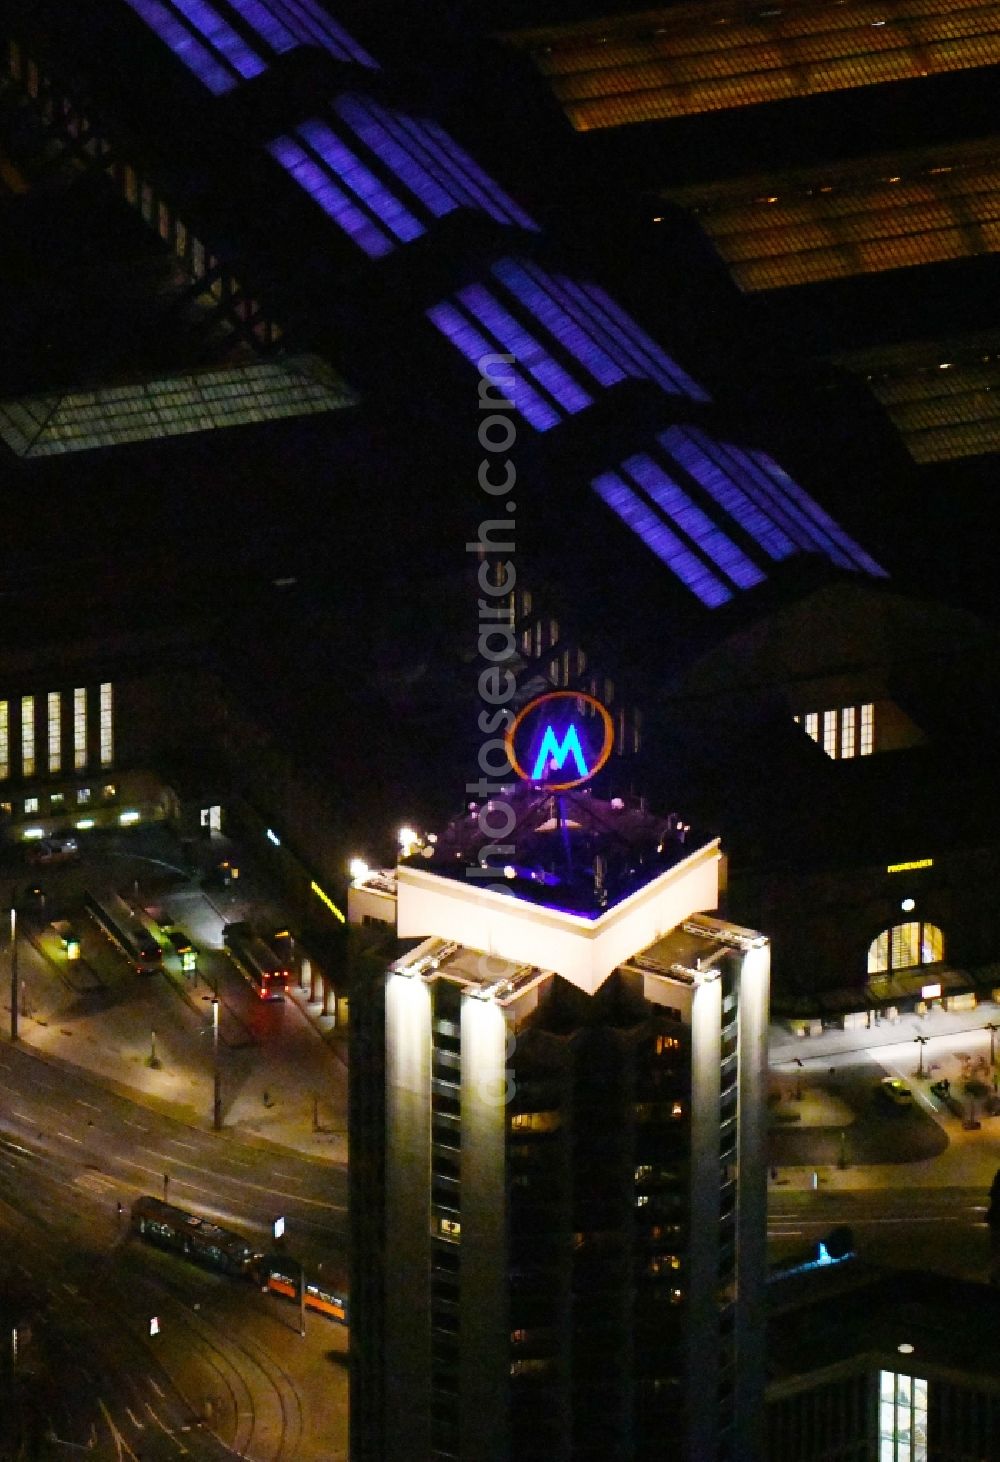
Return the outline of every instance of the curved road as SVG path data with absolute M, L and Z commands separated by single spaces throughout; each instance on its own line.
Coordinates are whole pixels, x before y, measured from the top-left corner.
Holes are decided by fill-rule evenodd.
M 8 1044 L 0 1048 L 0 1272 L 34 1296 L 44 1316 L 37 1343 L 49 1351 L 47 1371 L 59 1375 L 47 1416 L 58 1441 L 91 1448 L 91 1456 L 154 1462 L 184 1456 L 209 1459 L 238 1456 L 263 1462 L 330 1462 L 346 1453 L 346 1332 L 311 1314 L 302 1340 L 295 1307 L 241 1282 L 212 1275 L 129 1237 L 125 1228 L 130 1202 L 143 1191 L 161 1195 L 166 1174 L 170 1201 L 236 1228 L 266 1249 L 274 1216 L 285 1215 L 288 1248 L 315 1274 L 337 1275 L 342 1270 L 346 1221 L 346 1174 L 343 1167 L 185 1126 L 103 1089 L 85 1074 Z M 150 1336 L 150 1318 L 156 1315 L 161 1333 Z M 72 1455 L 52 1440 L 51 1455 Z

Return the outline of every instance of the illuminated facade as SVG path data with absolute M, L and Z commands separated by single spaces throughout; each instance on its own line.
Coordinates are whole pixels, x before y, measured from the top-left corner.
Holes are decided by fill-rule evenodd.
M 352 1457 L 414 1462 L 576 1462 L 584 1458 L 660 1459 L 667 1434 L 687 1461 L 757 1458 L 763 1358 L 759 1342 L 765 1261 L 765 1069 L 769 950 L 766 939 L 705 912 L 719 904 L 717 843 L 687 847 L 682 825 L 581 795 L 562 797 L 523 788 L 509 793 L 518 815 L 516 867 L 496 867 L 493 888 L 455 865 L 477 845 L 466 819 L 442 834 L 428 863 L 418 854 L 397 869 L 397 932 L 416 941 L 406 954 L 352 997 Z M 585 866 L 586 877 L 564 861 L 568 845 Z

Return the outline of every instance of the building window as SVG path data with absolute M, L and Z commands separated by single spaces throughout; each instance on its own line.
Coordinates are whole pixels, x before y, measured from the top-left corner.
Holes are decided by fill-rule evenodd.
M 76 800 L 78 805 L 85 805 L 89 803 L 91 799 L 91 789 L 88 787 L 79 787 L 76 792 Z
M 9 701 L 0 699 L 0 779 L 7 779 L 10 775 Z
M 942 961 L 944 957 L 944 943 L 942 931 L 935 925 L 919 921 L 909 921 L 881 932 L 870 945 L 868 953 L 868 974 L 874 974 L 911 968 Z
M 117 794 L 117 788 L 115 784 L 107 783 L 102 788 L 102 798 L 107 801 L 113 800 Z
M 61 703 L 61 694 L 57 691 L 48 692 L 47 701 L 48 748 L 48 769 L 51 774 L 58 773 L 61 769 L 61 734 L 62 726 Z
M 102 767 L 111 766 L 113 759 L 113 692 L 111 682 L 100 684 L 100 717 L 99 721 L 100 739 L 100 763 Z
M 796 723 L 802 725 L 807 735 L 818 744 L 831 759 L 848 759 L 858 756 L 871 755 L 875 749 L 875 708 L 873 702 L 861 705 L 801 714 L 794 717 Z
M 74 689 L 73 697 L 74 713 L 74 768 L 79 771 L 87 767 L 87 693 L 85 688 L 79 687 Z
M 655 1049 L 657 1055 L 663 1055 L 680 1048 L 680 1041 L 677 1036 L 660 1034 L 656 1038 L 656 1044 Z
M 65 801 L 65 795 L 61 792 L 55 792 L 50 795 L 50 806 L 52 810 L 58 810 L 64 807 Z
M 23 776 L 32 776 L 35 772 L 35 735 L 34 696 L 26 695 L 21 697 L 21 770 Z
M 879 1405 L 879 1462 L 928 1462 L 927 1428 L 928 1424 L 928 1382 L 924 1379 L 882 1370 L 880 1374 Z
M 30 797 L 25 799 L 24 806 L 25 815 L 36 814 L 39 810 L 39 801 L 38 797 Z

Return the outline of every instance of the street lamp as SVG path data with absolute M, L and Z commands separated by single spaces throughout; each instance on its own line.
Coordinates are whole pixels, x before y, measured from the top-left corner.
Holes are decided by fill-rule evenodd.
M 11 996 L 10 1002 L 11 1020 L 11 1043 L 17 1042 L 19 1038 L 18 1027 L 18 977 L 17 954 L 17 914 L 16 907 L 12 899 L 10 914 L 11 947 L 10 958 Z
M 995 1039 L 997 1031 L 1000 1030 L 1000 1026 L 991 1021 L 986 1023 L 984 1028 L 990 1032 L 990 1063 L 992 1067 L 995 1063 Z
M 916 1035 L 915 1040 L 919 1046 L 919 1056 L 917 1076 L 922 1077 L 925 1075 L 923 1062 L 924 1054 L 924 1047 L 930 1038 L 923 1035 Z
M 219 1059 L 219 999 L 217 993 L 212 1000 L 213 1044 L 213 1127 L 216 1132 L 222 1129 L 221 1086 Z

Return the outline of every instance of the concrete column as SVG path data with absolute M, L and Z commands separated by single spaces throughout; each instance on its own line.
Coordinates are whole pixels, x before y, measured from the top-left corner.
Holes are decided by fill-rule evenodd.
M 310 959 L 304 956 L 301 963 L 299 984 L 303 991 L 311 986 L 312 974 L 312 963 Z
M 317 967 L 313 963 L 310 966 L 310 993 L 309 997 L 310 1003 L 316 1003 L 318 1000 L 318 989 L 320 973 Z
M 736 1365 L 735 1454 L 748 1462 L 759 1462 L 763 1457 L 764 1336 L 766 1331 L 767 1219 L 767 1033 L 769 1008 L 770 948 L 766 943 L 748 950 L 743 959 L 739 987 L 739 1095 L 737 1257 L 738 1294 L 735 1327 Z
M 322 1015 L 327 1017 L 330 1013 L 330 1005 L 332 989 L 331 981 L 325 973 L 322 977 L 323 998 L 322 1003 Z
M 719 1417 L 717 1398 L 719 1366 L 719 1325 L 717 1297 L 719 1256 L 720 1188 L 720 1046 L 722 983 L 718 977 L 701 981 L 694 989 L 691 1014 L 691 1159 L 688 1239 L 686 1364 L 689 1426 L 684 1453 L 685 1462 L 704 1462 L 717 1454 Z
M 506 1227 L 507 1027 L 503 1011 L 492 1001 L 466 995 L 461 1006 L 461 1109 L 462 1131 L 461 1170 L 460 1415 L 462 1431 L 460 1449 L 461 1462 L 509 1462 L 508 1410 L 509 1376 L 509 1320 Z
M 430 1108 L 431 1002 L 429 989 L 419 977 L 391 974 L 386 989 L 386 1116 L 384 1280 L 385 1318 L 384 1373 L 386 1408 L 386 1458 L 427 1462 L 430 1447 L 429 1406 L 431 1380 L 430 1315 Z

